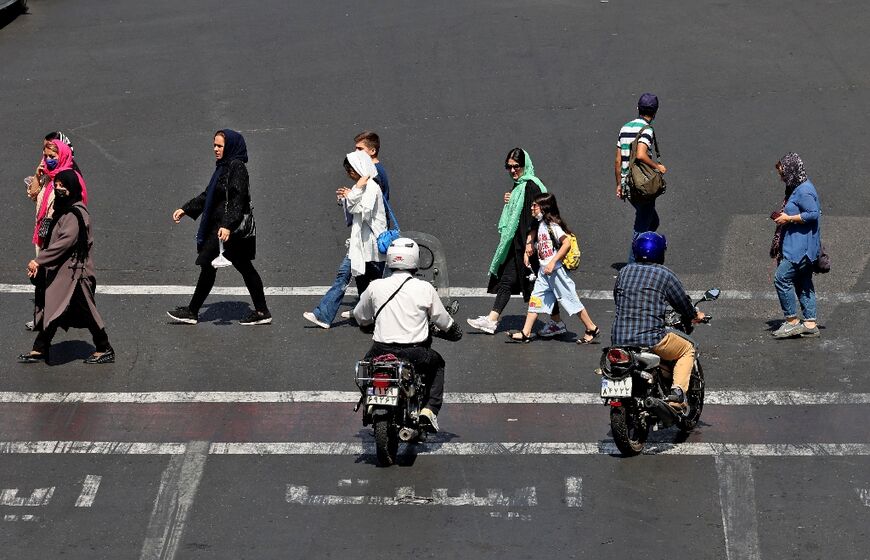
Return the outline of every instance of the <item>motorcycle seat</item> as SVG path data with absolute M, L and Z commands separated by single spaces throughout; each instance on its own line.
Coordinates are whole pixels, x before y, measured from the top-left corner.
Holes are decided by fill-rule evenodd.
M 656 367 L 660 364 L 661 360 L 660 356 L 651 352 L 642 351 L 635 354 L 636 358 L 641 366 L 645 370 L 650 369 Z

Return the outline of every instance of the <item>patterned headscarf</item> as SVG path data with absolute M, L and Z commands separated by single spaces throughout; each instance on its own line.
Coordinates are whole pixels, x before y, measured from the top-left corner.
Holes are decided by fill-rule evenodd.
M 808 180 L 803 163 L 799 155 L 794 152 L 789 152 L 780 159 L 779 164 L 782 170 L 783 178 L 787 189 L 793 189 L 804 182 Z

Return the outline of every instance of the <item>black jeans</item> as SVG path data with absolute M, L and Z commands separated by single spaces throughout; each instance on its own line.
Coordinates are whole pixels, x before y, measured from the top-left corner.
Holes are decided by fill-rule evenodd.
M 268 313 L 268 308 L 265 299 L 263 282 L 249 259 L 241 261 L 233 261 L 233 265 L 241 274 L 251 297 L 255 310 L 264 313 Z M 214 285 L 216 278 L 217 271 L 211 264 L 201 265 L 201 270 L 194 293 L 188 306 L 191 312 L 197 314 Z
M 392 344 L 373 342 L 372 346 L 366 355 L 364 360 L 370 360 L 379 355 L 391 353 L 402 359 L 406 360 L 413 364 L 416 370 L 422 374 L 428 393 L 423 405 L 437 415 L 443 403 L 445 364 L 444 360 L 440 354 L 425 345 L 414 345 Z

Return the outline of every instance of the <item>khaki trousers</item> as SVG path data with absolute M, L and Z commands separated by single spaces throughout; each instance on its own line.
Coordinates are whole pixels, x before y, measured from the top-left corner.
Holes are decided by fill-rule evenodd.
M 673 386 L 679 386 L 684 392 L 688 392 L 689 382 L 694 362 L 695 350 L 693 344 L 687 340 L 674 333 L 669 332 L 659 343 L 651 348 L 651 351 L 665 360 L 676 361 L 673 373 Z

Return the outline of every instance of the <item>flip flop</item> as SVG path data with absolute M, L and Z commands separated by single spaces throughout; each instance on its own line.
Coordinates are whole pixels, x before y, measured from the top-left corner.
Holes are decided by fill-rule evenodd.
M 529 336 L 524 334 L 521 330 L 511 330 L 506 333 L 509 339 L 504 342 L 509 343 L 529 343 L 537 337 L 533 334 Z M 519 334 L 519 337 L 515 336 Z
M 597 327 L 593 330 L 585 330 L 584 336 L 577 339 L 577 344 L 592 344 L 595 339 L 599 336 L 601 332 L 599 327 L 595 326 Z M 592 338 L 586 339 L 585 337 L 589 336 Z

